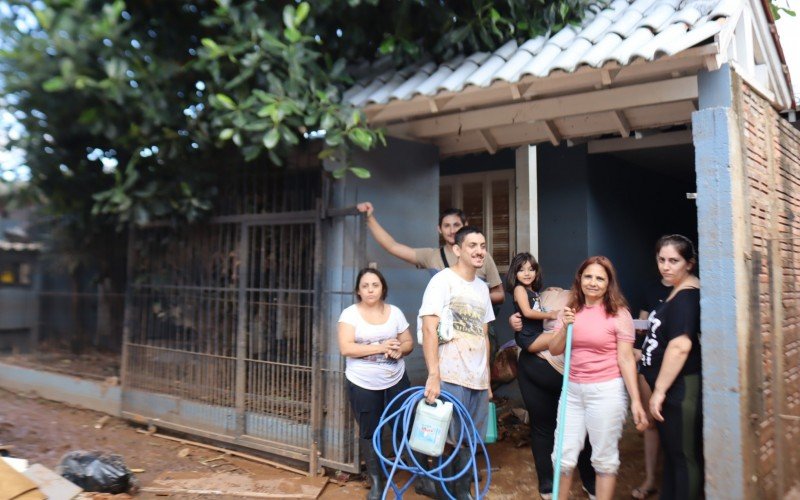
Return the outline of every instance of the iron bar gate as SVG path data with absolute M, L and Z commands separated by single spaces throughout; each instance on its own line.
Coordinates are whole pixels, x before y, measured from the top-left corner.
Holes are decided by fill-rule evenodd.
M 267 214 L 216 216 L 208 224 L 178 233 L 166 226 L 138 230 L 131 239 L 123 353 L 123 416 L 134 420 L 263 451 L 308 463 L 310 474 L 316 474 L 321 466 L 356 471 L 358 462 L 356 430 L 346 397 L 343 360 L 336 345 L 336 321 L 342 305 L 352 303 L 352 282 L 365 257 L 365 223 L 355 210 L 324 210 L 318 201 L 317 209 Z

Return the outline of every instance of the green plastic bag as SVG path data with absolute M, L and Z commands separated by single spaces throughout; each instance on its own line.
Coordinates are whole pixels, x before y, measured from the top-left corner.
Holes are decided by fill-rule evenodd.
M 488 420 L 487 430 L 485 440 L 485 444 L 491 444 L 496 442 L 498 437 L 497 417 L 496 412 L 496 408 L 495 403 L 491 402 L 489 404 L 487 421 Z

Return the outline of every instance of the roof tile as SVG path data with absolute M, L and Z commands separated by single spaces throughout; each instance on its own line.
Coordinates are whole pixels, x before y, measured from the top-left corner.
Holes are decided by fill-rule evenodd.
M 561 54 L 561 48 L 551 43 L 547 43 L 540 53 L 527 65 L 522 70 L 521 75 L 525 75 L 528 74 L 540 77 L 546 76 L 549 72 L 550 64 Z
M 580 32 L 578 36 L 583 38 L 593 43 L 597 42 L 606 32 L 613 22 L 612 20 L 605 16 L 597 16 L 589 25 Z
M 401 71 L 386 70 L 390 61 L 384 57 L 364 69 L 363 74 L 379 75 L 361 79 L 343 94 L 343 101 L 356 106 L 410 99 L 417 95 L 433 96 L 440 92 L 460 92 L 467 85 L 486 87 L 499 80 L 514 83 L 527 74 L 542 78 L 557 70 L 571 72 L 583 65 L 598 67 L 613 61 L 625 66 L 637 58 L 652 60 L 662 55 L 672 55 L 701 43 L 718 33 L 725 22 L 744 8 L 743 0 L 612 0 L 599 0 L 589 6 L 580 26 L 567 26 L 555 33 L 530 39 L 518 46 L 514 39 L 506 43 L 492 53 L 484 52 L 458 56 L 452 60 L 437 66 L 432 63 L 414 65 Z
M 592 48 L 589 52 L 586 53 L 582 59 L 582 64 L 586 64 L 593 67 L 600 67 L 608 58 L 611 53 L 622 43 L 622 39 L 618 34 L 609 32 L 596 44 Z
M 549 72 L 558 69 L 568 72 L 574 71 L 578 65 L 581 57 L 589 51 L 592 47 L 591 42 L 583 38 L 578 37 L 569 48 L 561 53 L 553 62 L 549 68 Z
M 643 19 L 638 23 L 637 27 L 646 27 L 655 32 L 660 32 L 664 28 L 668 26 L 667 21 L 673 16 L 675 11 L 674 7 L 665 3 L 663 4 L 657 5 L 655 9 L 651 9 Z
M 479 52 L 472 55 L 465 59 L 457 69 L 446 79 L 438 86 L 438 90 L 443 90 L 457 92 L 463 89 L 466 79 L 471 75 L 489 58 L 491 54 L 483 52 Z
M 492 78 L 494 80 L 503 80 L 511 82 L 517 82 L 524 67 L 540 52 L 546 41 L 545 37 L 541 36 L 536 38 L 529 40 L 523 44 L 501 68 L 496 72 Z
M 516 41 L 513 40 L 508 42 L 490 56 L 466 81 L 466 85 L 471 85 L 482 86 L 487 85 L 491 82 L 494 75 L 507 61 L 516 51 L 518 47 Z
M 629 10 L 609 28 L 609 31 L 619 34 L 623 38 L 627 37 L 637 29 L 637 25 L 642 18 L 642 13 L 634 10 Z

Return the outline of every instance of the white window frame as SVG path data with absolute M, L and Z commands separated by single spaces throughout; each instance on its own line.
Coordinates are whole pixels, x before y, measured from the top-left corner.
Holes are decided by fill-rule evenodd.
M 463 184 L 480 183 L 483 189 L 482 195 L 484 221 L 467 221 L 480 226 L 483 230 L 487 239 L 487 247 L 494 256 L 492 216 L 492 193 L 491 186 L 493 182 L 504 180 L 508 182 L 509 204 L 509 259 L 513 257 L 516 247 L 516 200 L 515 169 L 504 169 L 473 173 L 447 175 L 441 176 L 440 181 L 441 186 L 450 186 L 452 191 L 452 207 L 463 208 Z M 499 271 L 503 272 L 507 271 L 507 265 L 498 266 Z

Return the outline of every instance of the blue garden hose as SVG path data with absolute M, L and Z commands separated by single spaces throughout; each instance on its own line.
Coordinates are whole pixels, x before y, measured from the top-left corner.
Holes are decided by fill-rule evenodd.
M 464 443 L 469 451 L 470 460 L 463 469 L 449 476 L 445 475 L 444 471 L 453 461 L 456 454 L 452 453 L 445 461 L 439 456 L 438 465 L 430 470 L 426 470 L 418 461 L 408 442 L 411 424 L 417 405 L 424 397 L 424 387 L 416 386 L 407 389 L 396 396 L 386 407 L 372 438 L 375 451 L 387 480 L 382 498 L 385 500 L 390 489 L 394 491 L 396 498 L 400 499 L 417 477 L 425 476 L 444 485 L 459 478 L 471 470 L 478 499 L 486 498 L 491 480 L 491 469 L 488 455 L 481 434 L 476 428 L 469 413 L 462 403 L 448 392 L 442 390 L 439 399 L 453 403 L 453 418 L 450 425 L 460 422 L 460 430 L 455 449 L 459 449 Z M 487 479 L 484 488 L 479 493 L 478 468 L 474 457 L 479 445 L 482 451 L 487 465 Z M 382 449 L 382 431 L 384 426 L 390 426 L 395 459 L 391 460 L 384 455 Z M 393 478 L 398 470 L 408 471 L 413 476 L 402 488 L 394 483 Z M 450 499 L 456 500 L 446 488 L 442 488 Z M 410 458 L 411 463 L 405 462 L 404 457 Z M 391 466 L 391 472 L 387 472 L 387 466 Z
M 560 479 L 561 459 L 563 451 L 563 446 L 566 411 L 566 403 L 569 378 L 572 339 L 573 333 L 573 324 L 568 324 L 567 329 L 563 379 L 559 404 L 558 427 L 556 439 L 556 445 L 554 469 L 554 482 L 552 494 L 555 500 L 559 499 Z

